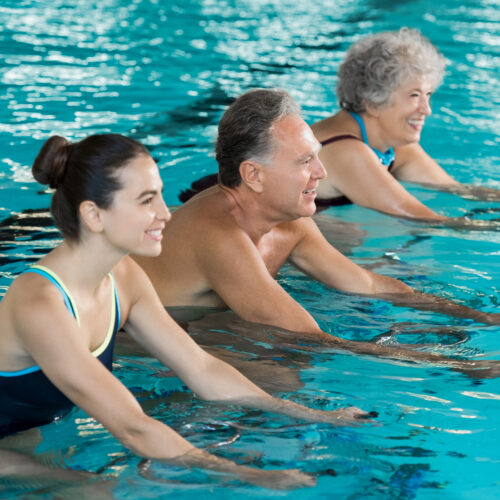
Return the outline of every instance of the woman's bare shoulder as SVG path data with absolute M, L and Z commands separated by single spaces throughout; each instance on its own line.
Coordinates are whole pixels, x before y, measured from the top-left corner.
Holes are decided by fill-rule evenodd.
M 360 138 L 359 127 L 346 111 L 341 110 L 335 114 L 328 117 L 311 125 L 311 128 L 317 140 L 321 142 L 333 137 L 343 135 L 353 135 Z

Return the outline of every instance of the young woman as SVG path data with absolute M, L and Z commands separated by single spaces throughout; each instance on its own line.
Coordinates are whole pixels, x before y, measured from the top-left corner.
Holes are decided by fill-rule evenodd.
M 233 368 L 202 350 L 166 313 L 144 272 L 127 256 L 131 252 L 147 257 L 160 254 L 163 227 L 171 216 L 162 198 L 162 184 L 156 164 L 142 145 L 121 135 L 107 134 L 91 136 L 75 144 L 55 135 L 45 143 L 33 165 L 33 174 L 36 180 L 55 189 L 50 210 L 64 237 L 63 242 L 14 281 L 0 305 L 0 437 L 28 428 L 45 424 L 67 413 L 75 404 L 100 422 L 129 449 L 144 457 L 233 473 L 245 481 L 276 488 L 286 488 L 313 484 L 313 478 L 296 470 L 264 471 L 238 465 L 195 448 L 173 430 L 145 414 L 133 396 L 111 373 L 114 336 L 121 327 L 144 348 L 170 368 L 201 398 L 241 404 L 317 421 L 342 422 L 365 416 L 356 407 L 331 412 L 317 411 L 269 396 Z
M 337 94 L 341 111 L 310 126 L 323 147 L 319 156 L 328 173 L 318 188 L 317 204 L 329 206 L 353 203 L 391 215 L 419 220 L 434 221 L 448 225 L 483 227 L 485 223 L 459 218 L 448 218 L 438 214 L 420 202 L 405 189 L 399 181 L 415 182 L 476 199 L 500 201 L 500 191 L 483 187 L 462 185 L 445 172 L 418 144 L 426 118 L 431 114 L 430 97 L 442 80 L 446 60 L 427 39 L 414 29 L 403 28 L 398 31 L 378 33 L 359 40 L 348 51 L 339 69 Z

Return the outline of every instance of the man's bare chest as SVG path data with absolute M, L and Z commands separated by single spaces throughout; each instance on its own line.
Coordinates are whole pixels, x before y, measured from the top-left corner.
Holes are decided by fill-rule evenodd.
M 262 238 L 256 246 L 261 256 L 263 261 L 271 276 L 275 276 L 291 254 L 296 244 L 295 239 L 285 232 L 278 232 L 274 233 L 271 233 Z

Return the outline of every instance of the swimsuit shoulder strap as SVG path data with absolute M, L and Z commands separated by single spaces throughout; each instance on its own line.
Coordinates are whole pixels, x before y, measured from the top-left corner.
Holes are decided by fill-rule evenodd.
M 66 307 L 75 318 L 75 319 L 80 327 L 80 321 L 76 304 L 69 291 L 57 274 L 45 266 L 38 265 L 34 265 L 23 271 L 22 274 L 33 273 L 41 275 L 53 284 L 59 291 L 63 297 Z M 0 377 L 15 377 L 23 375 L 27 375 L 41 370 L 38 364 L 25 369 L 12 372 L 8 372 L 0 371 Z
M 119 328 L 121 320 L 121 315 L 119 302 L 116 285 L 113 275 L 110 273 L 108 274 L 111 284 L 111 316 L 106 336 L 104 340 L 99 347 L 91 353 L 96 357 L 100 356 L 108 347 L 112 339 L 117 332 Z
M 48 268 L 44 266 L 40 265 L 34 265 L 29 268 L 25 270 L 22 274 L 29 273 L 35 273 L 40 275 L 44 277 L 57 287 L 63 297 L 65 304 L 67 308 L 75 318 L 80 327 L 80 321 L 78 311 L 76 304 L 69 291 L 64 284 L 57 274 Z
M 113 275 L 110 271 L 109 275 L 113 291 L 114 302 L 115 316 L 115 325 L 114 329 L 116 334 L 118 329 L 121 322 L 121 312 L 116 283 Z
M 355 113 L 351 111 L 349 111 L 349 113 L 355 120 L 360 128 L 360 130 L 362 135 L 362 139 L 365 144 L 369 145 L 367 136 L 366 129 L 364 122 L 360 114 Z
M 344 134 L 342 135 L 334 136 L 320 142 L 322 146 L 346 139 L 354 139 L 360 141 L 362 140 L 353 135 L 349 134 Z
M 349 111 L 349 113 L 355 120 L 359 125 L 364 143 L 369 146 L 372 150 L 377 156 L 382 164 L 387 167 L 390 167 L 394 160 L 395 156 L 394 149 L 390 148 L 384 153 L 371 146 L 368 141 L 365 124 L 360 114 Z

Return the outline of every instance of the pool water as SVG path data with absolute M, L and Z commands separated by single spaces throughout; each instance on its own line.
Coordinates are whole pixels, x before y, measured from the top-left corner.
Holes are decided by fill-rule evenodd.
M 53 133 L 75 140 L 93 133 L 120 132 L 146 143 L 161 169 L 167 204 L 178 205 L 177 194 L 200 175 L 217 171 L 212 150 L 218 119 L 232 99 L 249 88 L 278 86 L 287 89 L 301 105 L 307 122 L 317 121 L 337 109 L 334 93 L 338 65 L 350 44 L 367 33 L 409 26 L 418 28 L 438 46 L 450 62 L 444 82 L 433 97 L 433 116 L 428 119 L 422 137 L 423 147 L 460 181 L 500 188 L 499 154 L 500 138 L 500 13 L 497 0 L 463 1 L 318 0 L 314 2 L 221 0 L 64 2 L 60 0 L 5 0 L 0 7 L 0 146 L 0 297 L 19 271 L 55 246 L 60 238 L 46 214 L 51 195 L 31 179 L 30 167 L 43 142 Z M 265 364 L 276 374 L 263 381 L 274 394 L 325 410 L 348 404 L 379 412 L 378 424 L 349 428 L 307 423 L 254 410 L 200 401 L 156 361 L 119 347 L 114 373 L 134 392 L 147 412 L 180 432 L 192 442 L 240 463 L 272 468 L 298 467 L 318 477 L 317 487 L 292 492 L 275 492 L 245 485 L 227 477 L 142 461 L 128 452 L 99 425 L 79 410 L 42 429 L 42 442 L 36 448 L 37 458 L 48 465 L 104 473 L 113 480 L 91 484 L 105 498 L 233 498 L 238 494 L 248 498 L 324 498 L 471 499 L 500 497 L 498 410 L 500 406 L 500 379 L 477 380 L 445 368 L 376 359 L 303 346 L 275 346 L 255 339 L 242 327 L 224 316 L 221 329 L 195 324 L 191 333 L 212 351 L 235 355 L 251 374 Z M 358 263 L 402 280 L 420 290 L 452 298 L 482 311 L 499 311 L 499 232 L 460 231 L 397 220 L 352 205 L 321 212 L 319 222 L 332 241 Z M 425 344 L 425 349 L 472 358 L 500 359 L 499 328 L 333 291 L 286 266 L 279 275 L 280 284 L 309 310 L 325 330 L 348 339 Z M 431 208 L 446 215 L 499 218 L 499 204 L 472 201 L 408 184 L 408 189 Z M 72 487 L 49 481 L 1 479 L 1 498 L 83 497 L 89 485 Z M 345 228 L 342 237 L 335 234 L 339 219 Z

